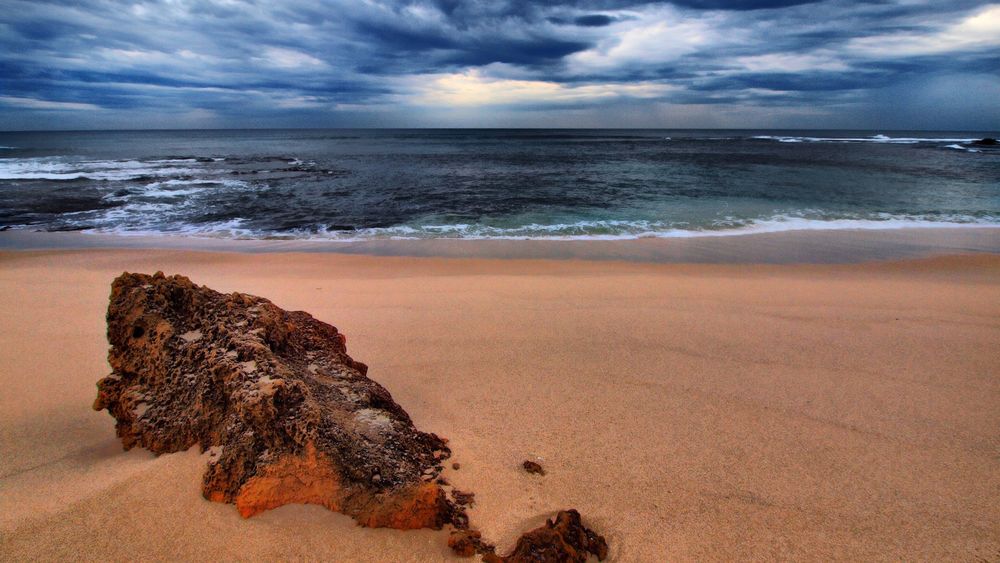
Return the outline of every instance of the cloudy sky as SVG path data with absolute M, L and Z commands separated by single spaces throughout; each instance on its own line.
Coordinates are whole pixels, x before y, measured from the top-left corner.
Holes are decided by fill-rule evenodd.
M 502 0 L 170 0 L 137 2 L 89 0 L 59 2 L 0 0 L 0 129 L 235 127 L 749 127 L 905 129 L 1000 129 L 1000 3 L 977 0 L 672 0 L 664 3 L 617 0 L 542 1 Z

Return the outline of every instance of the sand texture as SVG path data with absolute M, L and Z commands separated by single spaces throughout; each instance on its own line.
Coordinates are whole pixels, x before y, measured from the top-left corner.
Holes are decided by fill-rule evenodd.
M 521 534 L 565 507 L 579 510 L 588 526 L 607 537 L 612 561 L 773 559 L 994 561 L 1000 558 L 1000 255 L 977 255 L 852 265 L 704 265 L 415 258 L 283 253 L 255 254 L 125 249 L 0 252 L 0 560 L 144 560 L 321 559 L 339 561 L 453 561 L 445 531 L 369 529 L 319 506 L 287 505 L 244 520 L 232 506 L 205 501 L 200 490 L 207 457 L 195 449 L 156 457 L 141 448 L 123 453 L 111 416 L 91 410 L 98 380 L 108 374 L 105 316 L 111 280 L 124 271 L 181 273 L 222 292 L 239 291 L 264 296 L 286 310 L 303 310 L 347 333 L 351 355 L 369 364 L 369 376 L 388 389 L 421 430 L 447 437 L 453 454 L 443 474 L 455 487 L 476 493 L 471 522 L 505 554 Z M 541 463 L 545 476 L 524 472 L 525 459 Z

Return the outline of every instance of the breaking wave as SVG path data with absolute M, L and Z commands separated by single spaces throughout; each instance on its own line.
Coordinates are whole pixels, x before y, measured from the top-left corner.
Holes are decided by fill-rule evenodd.
M 845 230 L 875 230 L 917 228 L 945 228 L 1000 227 L 1000 216 L 947 215 L 943 216 L 878 214 L 865 218 L 840 218 L 820 219 L 788 214 L 781 214 L 757 219 L 726 218 L 701 227 L 679 227 L 666 222 L 617 220 L 581 221 L 570 223 L 534 224 L 506 227 L 499 227 L 477 224 L 432 224 L 354 229 L 347 229 L 324 225 L 280 231 L 253 228 L 249 218 L 237 218 L 219 222 L 191 225 L 178 224 L 166 229 L 149 230 L 123 226 L 89 229 L 85 232 L 112 234 L 153 236 L 168 234 L 200 237 L 263 240 L 301 240 L 355 242 L 375 240 L 413 240 L 436 239 L 473 240 L 632 240 L 646 238 L 673 238 L 733 236 L 790 231 Z M 162 211 L 161 207 L 151 203 L 148 211 Z

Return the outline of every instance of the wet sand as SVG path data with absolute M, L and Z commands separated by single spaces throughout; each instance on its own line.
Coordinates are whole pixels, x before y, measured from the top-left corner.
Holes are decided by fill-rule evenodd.
M 1000 253 L 1000 227 L 963 226 L 884 229 L 797 230 L 733 235 L 720 232 L 715 236 L 650 237 L 631 240 L 578 240 L 531 239 L 519 240 L 433 239 L 411 240 L 377 239 L 354 241 L 275 239 L 250 240 L 172 236 L 121 236 L 84 232 L 46 232 L 14 231 L 0 232 L 0 250 L 159 248 L 219 252 L 280 253 L 332 253 L 356 255 L 463 258 L 586 260 L 673 263 L 705 263 L 728 264 L 854 263 L 877 260 L 901 259 L 972 253 Z
M 308 253 L 119 249 L 1 252 L 0 257 L 0 548 L 1 559 L 312 559 L 394 561 L 450 560 L 445 532 L 362 529 L 349 518 L 314 506 L 286 506 L 244 521 L 233 506 L 204 501 L 199 494 L 204 459 L 196 450 L 157 457 L 141 450 L 122 452 L 109 415 L 91 411 L 96 381 L 107 373 L 104 316 L 111 279 L 122 271 L 182 273 L 217 290 L 263 295 L 286 309 L 303 309 L 347 332 L 349 350 L 413 417 L 418 427 L 448 437 L 460 470 L 444 472 L 456 487 L 477 493 L 471 517 L 487 538 L 508 549 L 519 533 L 561 508 L 578 508 L 588 524 L 608 537 L 614 561 L 773 559 L 822 560 L 996 560 L 1000 548 L 1000 255 L 984 254 L 843 265 L 671 264 L 602 261 L 424 258 Z M 549 473 L 542 478 L 519 469 L 524 459 L 539 461 Z

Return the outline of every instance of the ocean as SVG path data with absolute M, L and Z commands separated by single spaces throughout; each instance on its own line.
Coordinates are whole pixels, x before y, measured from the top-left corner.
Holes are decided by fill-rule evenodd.
M 666 130 L 207 130 L 185 131 L 0 132 L 0 229 L 95 232 L 123 235 L 170 235 L 246 239 L 304 239 L 341 240 L 458 238 L 479 239 L 612 239 L 708 236 L 805 229 L 849 229 L 954 226 L 1000 226 L 1000 147 L 974 144 L 993 132 Z

